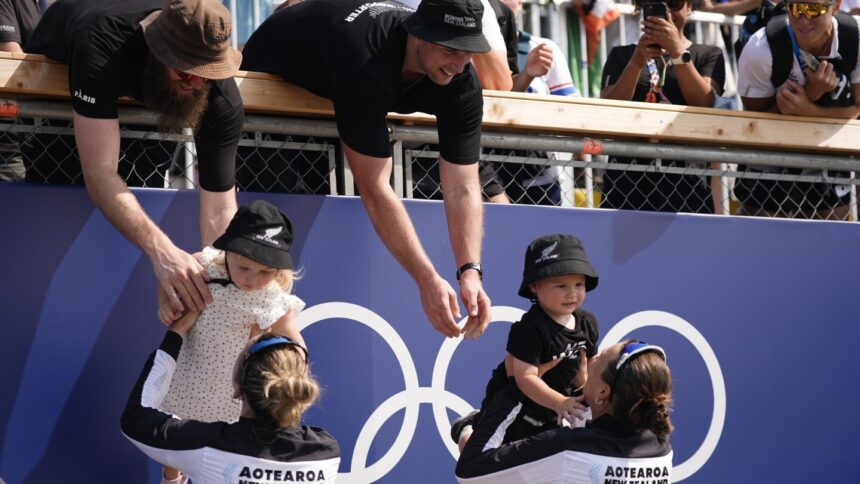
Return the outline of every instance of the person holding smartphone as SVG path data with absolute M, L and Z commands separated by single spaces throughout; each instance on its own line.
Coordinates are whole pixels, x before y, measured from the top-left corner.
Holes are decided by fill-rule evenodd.
M 634 0 L 633 4 L 643 15 L 641 37 L 636 44 L 615 47 L 611 50 L 603 69 L 601 98 L 610 99 L 707 107 L 713 106 L 716 95 L 722 94 L 725 77 L 724 60 L 720 48 L 696 44 L 684 36 L 684 27 L 692 9 L 691 2 L 684 0 L 670 0 L 666 2 L 646 2 Z M 715 178 L 709 181 L 698 175 L 683 175 L 663 173 L 623 171 L 608 169 L 604 175 L 604 194 L 601 207 L 671 212 L 714 213 L 714 207 L 721 207 L 719 191 L 710 187 L 719 188 L 719 180 Z M 629 164 L 655 164 L 657 160 L 611 157 L 610 162 Z M 680 160 L 661 160 L 662 166 L 686 166 L 688 162 Z
M 812 0 L 804 2 L 785 2 L 787 15 L 773 18 L 750 38 L 738 62 L 739 92 L 746 110 L 798 115 L 848 119 L 857 119 L 860 111 L 860 18 L 839 11 L 842 2 L 827 0 Z M 851 187 L 847 185 L 741 178 L 736 183 L 734 192 L 741 203 L 739 214 L 746 215 L 847 220 L 850 214 Z M 742 166 L 743 170 L 755 173 L 766 172 L 793 175 L 820 175 L 820 171 L 758 166 Z M 830 171 L 830 176 L 847 177 L 847 172 Z

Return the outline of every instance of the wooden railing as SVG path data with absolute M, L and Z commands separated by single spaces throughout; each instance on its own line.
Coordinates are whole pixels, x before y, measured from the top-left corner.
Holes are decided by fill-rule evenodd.
M 692 107 L 580 98 L 566 98 L 494 91 L 485 91 L 483 126 L 497 130 L 515 130 L 519 132 L 561 134 L 618 139 L 643 139 L 655 142 L 667 141 L 683 143 L 841 154 L 852 154 L 860 150 L 860 122 L 838 119 L 789 116 L 766 113 L 741 112 Z M 273 75 L 251 72 L 239 72 L 236 80 L 248 112 L 278 115 L 333 117 L 332 103 Z M 68 98 L 68 67 L 38 55 L 0 53 L 0 97 Z M 426 124 L 435 122 L 433 117 L 421 114 L 408 115 L 390 114 L 390 119 L 408 123 Z

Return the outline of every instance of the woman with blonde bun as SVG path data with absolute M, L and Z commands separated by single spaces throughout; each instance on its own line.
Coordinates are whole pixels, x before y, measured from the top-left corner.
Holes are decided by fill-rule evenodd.
M 267 332 L 249 342 L 235 362 L 233 374 L 234 397 L 241 400 L 241 416 L 237 422 L 205 422 L 189 419 L 182 419 L 158 410 L 169 388 L 186 333 L 196 322 L 197 314 L 189 313 L 172 324 L 159 347 L 148 359 L 141 375 L 133 389 L 121 419 L 122 430 L 125 436 L 144 453 L 161 464 L 180 470 L 182 483 L 189 479 L 196 484 L 254 482 L 305 482 L 330 483 L 336 480 L 340 458 L 338 442 L 323 428 L 301 425 L 302 414 L 319 398 L 319 385 L 309 371 L 308 353 L 304 347 L 291 338 Z

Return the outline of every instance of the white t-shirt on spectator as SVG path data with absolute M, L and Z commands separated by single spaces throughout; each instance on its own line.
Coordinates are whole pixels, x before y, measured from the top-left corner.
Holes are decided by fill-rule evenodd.
M 482 31 L 490 46 L 491 50 L 496 51 L 507 52 L 506 45 L 501 33 L 499 24 L 492 7 L 487 0 L 481 0 L 483 7 Z M 416 10 L 421 0 L 397 0 L 401 3 Z
M 553 63 L 547 75 L 536 78 L 529 85 L 528 92 L 537 94 L 581 97 L 580 93 L 575 88 L 565 56 L 558 45 L 553 40 L 532 35 L 529 39 L 529 52 L 540 45 L 545 44 L 551 48 L 553 55 Z M 520 184 L 525 188 L 548 185 L 553 183 L 562 181 L 562 167 L 558 165 L 546 166 L 536 177 L 520 180 Z M 551 159 L 568 161 L 572 159 L 572 154 L 564 152 L 547 152 L 547 157 Z
M 762 28 L 751 37 L 745 46 L 739 61 L 738 69 L 739 85 L 738 91 L 742 97 L 757 98 L 766 98 L 775 96 L 776 89 L 771 82 L 773 60 L 766 34 L 766 28 Z M 792 53 L 792 67 L 789 78 L 798 82 L 802 87 L 807 81 L 796 58 Z M 838 56 L 839 42 L 837 32 L 838 25 L 836 18 L 832 18 L 834 33 L 828 58 L 834 58 Z M 858 54 L 858 61 L 850 76 L 851 85 L 860 83 L 860 54 Z M 858 30 L 860 30 L 860 17 L 854 17 L 858 22 Z
M 564 54 L 558 45 L 553 40 L 532 35 L 529 40 L 529 52 L 542 44 L 546 44 L 551 48 L 553 56 L 553 63 L 547 75 L 540 77 L 534 79 L 529 86 L 529 91 L 538 94 L 548 94 L 566 96 L 575 96 L 579 98 L 580 94 L 574 86 L 569 67 Z

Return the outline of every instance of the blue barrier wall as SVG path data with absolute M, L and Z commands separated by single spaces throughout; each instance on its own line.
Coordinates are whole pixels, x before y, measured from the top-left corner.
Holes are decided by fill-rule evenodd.
M 479 403 L 490 371 L 503 356 L 508 324 L 529 303 L 516 296 L 524 248 L 533 237 L 552 232 L 572 232 L 582 239 L 602 280 L 583 306 L 597 314 L 605 344 L 631 334 L 666 347 L 675 382 L 675 476 L 697 483 L 754 482 L 851 482 L 856 471 L 854 409 L 860 400 L 852 351 L 858 338 L 854 282 L 859 271 L 860 225 L 509 206 L 486 207 L 485 280 L 497 320 L 477 343 L 443 339 L 425 319 L 415 286 L 378 240 L 357 198 L 240 194 L 240 202 L 262 197 L 278 205 L 293 218 L 296 234 L 294 257 L 307 273 L 296 289 L 308 305 L 300 320 L 325 395 L 305 420 L 328 428 L 342 443 L 342 482 L 433 483 L 452 482 L 454 463 L 446 427 L 455 414 Z M 80 188 L 0 185 L 2 282 L 0 286 L 0 478 L 7 483 L 157 482 L 157 468 L 133 448 L 119 433 L 118 418 L 134 379 L 164 330 L 155 315 L 155 280 L 149 261 L 110 227 Z M 197 195 L 192 192 L 149 190 L 136 192 L 147 211 L 182 248 L 197 250 Z M 406 203 L 431 259 L 451 281 L 454 269 L 442 206 L 434 201 Z

